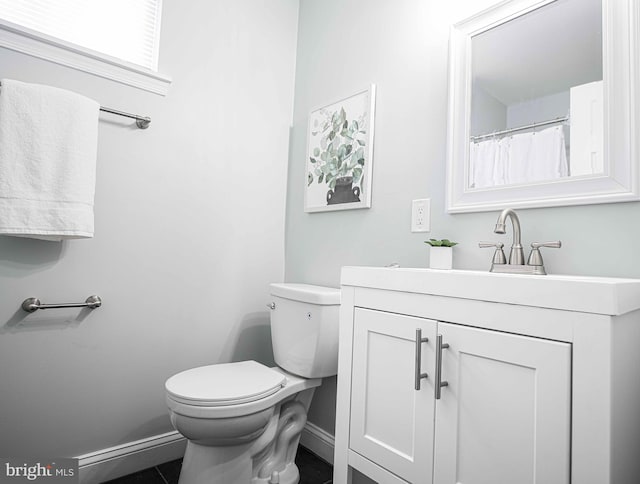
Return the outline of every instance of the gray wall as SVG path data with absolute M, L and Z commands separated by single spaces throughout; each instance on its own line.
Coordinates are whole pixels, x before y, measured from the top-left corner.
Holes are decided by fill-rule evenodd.
M 340 281 L 340 268 L 345 265 L 384 265 L 394 261 L 408 267 L 427 267 L 428 255 L 423 241 L 429 237 L 446 237 L 461 243 L 454 250 L 454 268 L 486 270 L 490 264 L 492 251 L 476 247 L 479 240 L 502 240 L 506 242 L 508 237 L 492 234 L 497 212 L 449 215 L 445 211 L 445 155 L 447 108 L 447 81 L 448 29 L 451 22 L 463 18 L 491 2 L 416 0 L 301 0 L 297 60 L 295 101 L 287 198 L 286 261 L 286 280 L 338 286 Z M 343 97 L 373 82 L 377 87 L 372 205 L 371 209 L 308 214 L 303 212 L 303 196 L 307 115 L 311 109 Z M 637 248 L 640 231 L 640 203 L 618 204 L 524 210 L 520 211 L 524 242 L 562 239 L 563 249 L 545 251 L 546 266 L 554 273 L 640 277 L 640 259 Z M 334 415 L 331 403 L 335 397 L 335 382 L 331 379 L 319 390 L 309 420 L 333 433 Z M 431 198 L 432 229 L 430 234 L 414 234 L 410 232 L 411 199 Z
M 481 84 L 477 82 L 473 84 L 471 100 L 470 129 L 470 136 L 477 136 L 484 135 L 503 130 L 507 127 L 507 107 L 481 87 Z
M 570 108 L 570 90 L 564 91 L 510 105 L 507 109 L 507 128 L 517 127 L 537 122 L 549 120 L 566 116 Z
M 268 313 L 268 282 L 283 280 L 285 191 L 289 132 L 292 113 L 298 6 L 297 0 L 192 0 L 188 2 L 165 1 L 162 28 L 160 71 L 174 78 L 168 95 L 163 97 L 0 48 L 0 77 L 53 85 L 85 94 L 105 106 L 152 116 L 149 130 L 135 130 L 129 121 L 109 115 L 101 115 L 95 208 L 95 238 L 57 243 L 0 236 L 0 455 L 75 456 L 172 430 L 164 401 L 164 380 L 176 372 L 199 365 L 250 358 L 272 363 Z M 24 298 L 35 295 L 45 302 L 81 301 L 94 292 L 103 298 L 103 307 L 94 311 L 62 310 L 43 311 L 26 316 L 18 307 Z

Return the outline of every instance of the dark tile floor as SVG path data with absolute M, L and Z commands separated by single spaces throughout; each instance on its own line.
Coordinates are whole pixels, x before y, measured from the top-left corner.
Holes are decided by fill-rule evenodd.
M 175 461 L 170 462 L 110 481 L 104 484 L 177 484 L 179 476 L 182 460 L 180 459 Z M 303 447 L 299 447 L 296 457 L 296 464 L 298 467 L 301 475 L 300 484 L 332 484 L 333 467 Z

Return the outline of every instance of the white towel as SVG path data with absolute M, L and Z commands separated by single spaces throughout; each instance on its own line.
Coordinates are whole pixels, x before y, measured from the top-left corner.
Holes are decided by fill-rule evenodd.
M 0 88 L 0 234 L 14 235 L 49 240 L 92 237 L 94 231 L 93 210 L 97 149 L 99 103 L 73 92 L 52 87 L 3 79 Z

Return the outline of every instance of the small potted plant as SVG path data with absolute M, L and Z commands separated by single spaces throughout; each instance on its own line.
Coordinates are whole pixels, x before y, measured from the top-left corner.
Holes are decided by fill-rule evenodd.
M 457 242 L 453 242 L 447 239 L 431 239 L 424 242 L 430 246 L 430 261 L 429 266 L 433 269 L 452 269 L 453 254 L 452 252 L 453 246 L 457 245 Z

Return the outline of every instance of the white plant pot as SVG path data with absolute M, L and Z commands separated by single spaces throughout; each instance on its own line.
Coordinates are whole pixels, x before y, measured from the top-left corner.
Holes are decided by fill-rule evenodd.
M 430 261 L 429 266 L 433 269 L 452 269 L 453 265 L 452 263 L 453 259 L 453 247 L 430 247 Z

